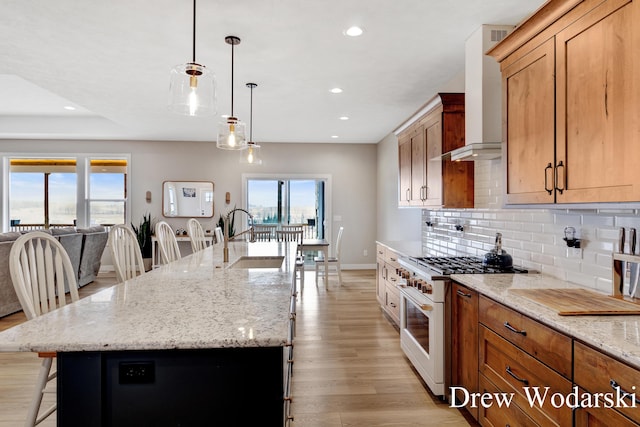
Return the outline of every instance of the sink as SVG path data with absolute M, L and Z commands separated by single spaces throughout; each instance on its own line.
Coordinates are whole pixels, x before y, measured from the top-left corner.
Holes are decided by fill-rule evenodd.
M 284 256 L 242 256 L 227 267 L 230 269 L 234 269 L 239 268 L 243 269 L 256 268 L 279 268 L 283 265 Z

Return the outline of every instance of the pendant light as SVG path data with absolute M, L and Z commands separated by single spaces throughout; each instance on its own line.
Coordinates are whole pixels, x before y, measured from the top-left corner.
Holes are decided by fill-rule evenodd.
M 253 89 L 258 85 L 254 83 L 247 83 L 246 86 L 251 89 L 250 108 L 250 116 L 249 127 L 250 131 L 249 136 L 249 140 L 247 143 L 247 148 L 241 152 L 240 161 L 242 163 L 258 165 L 262 164 L 262 160 L 260 156 L 260 145 L 256 144 L 253 140 L 252 135 L 252 123 L 253 101 Z
M 233 36 L 228 36 L 224 39 L 226 43 L 231 45 L 231 50 L 232 54 L 231 61 L 231 114 L 225 121 L 220 123 L 218 130 L 217 147 L 222 149 L 235 150 L 241 150 L 246 148 L 247 144 L 245 134 L 245 124 L 239 121 L 234 115 L 234 99 L 233 95 L 234 91 L 234 46 L 240 44 L 240 38 Z
M 203 65 L 196 63 L 196 0 L 193 0 L 193 44 L 192 51 L 193 61 L 185 64 L 178 65 L 170 72 L 169 109 L 177 113 L 192 116 L 201 116 L 214 115 L 216 112 L 216 86 L 215 77 L 212 71 L 208 69 Z

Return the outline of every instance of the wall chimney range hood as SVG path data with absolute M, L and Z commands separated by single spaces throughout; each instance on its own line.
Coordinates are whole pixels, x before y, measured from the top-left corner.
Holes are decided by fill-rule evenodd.
M 450 157 L 452 161 L 471 160 L 469 161 L 482 160 L 493 160 L 501 157 L 501 147 L 502 143 L 498 142 L 484 142 L 482 143 L 471 143 L 447 153 Z
M 493 160 L 501 157 L 502 121 L 502 82 L 499 64 L 492 58 L 484 54 L 492 47 L 503 39 L 513 30 L 514 26 L 496 25 L 482 25 L 468 37 L 465 43 L 465 137 L 466 145 L 445 154 L 453 161 Z

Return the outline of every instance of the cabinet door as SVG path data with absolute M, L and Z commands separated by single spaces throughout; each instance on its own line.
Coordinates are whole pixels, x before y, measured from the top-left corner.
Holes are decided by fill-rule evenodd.
M 424 125 L 424 130 L 426 150 L 425 163 L 426 167 L 425 190 L 425 205 L 430 206 L 438 206 L 442 205 L 442 161 L 440 157 L 442 153 L 442 110 L 438 109 Z
M 478 315 L 479 299 L 478 293 L 454 282 L 452 289 L 452 360 L 453 364 L 452 375 L 452 385 L 462 387 L 473 394 L 479 390 L 478 379 Z M 476 420 L 478 419 L 478 407 L 471 407 L 469 402 L 467 409 Z M 465 401 L 461 391 L 454 397 L 461 401 Z
M 411 140 L 410 135 L 404 134 L 399 137 L 399 206 L 409 206 L 411 198 L 411 175 L 412 165 Z
M 554 203 L 553 175 L 555 134 L 554 127 L 555 120 L 554 41 L 550 39 L 542 45 L 526 54 L 503 70 L 503 91 L 506 125 L 506 204 L 541 203 Z
M 423 126 L 418 126 L 411 134 L 411 205 L 421 206 L 426 198 L 426 147 L 424 130 Z
M 640 200 L 640 185 L 637 175 L 638 160 L 640 156 L 640 122 L 638 114 L 640 103 L 640 85 L 638 81 L 638 31 L 634 29 L 639 17 L 638 7 L 632 0 L 607 0 L 556 35 L 557 133 L 556 138 L 557 202 L 619 202 Z

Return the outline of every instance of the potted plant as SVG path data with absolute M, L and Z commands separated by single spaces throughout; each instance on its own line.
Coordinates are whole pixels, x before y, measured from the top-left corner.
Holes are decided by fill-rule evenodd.
M 150 271 L 152 267 L 152 242 L 151 238 L 153 230 L 153 226 L 150 213 L 146 213 L 137 228 L 133 223 L 131 223 L 132 229 L 136 235 L 143 259 L 145 267 L 145 271 Z
M 235 212 L 233 212 L 230 219 L 228 223 L 228 226 L 227 235 L 230 240 L 235 234 L 235 229 L 234 225 L 235 219 Z M 223 234 L 225 232 L 224 223 L 224 218 L 222 214 L 221 213 L 217 225 L 223 230 Z

